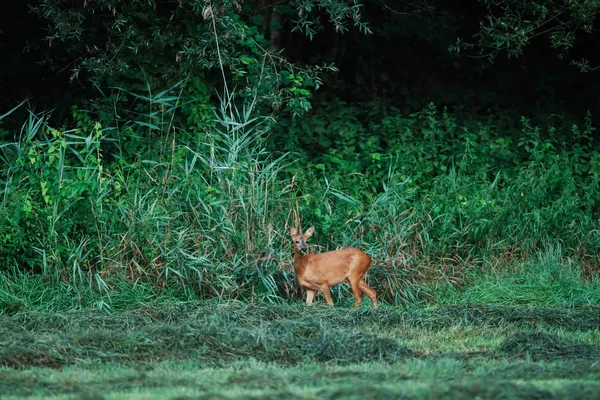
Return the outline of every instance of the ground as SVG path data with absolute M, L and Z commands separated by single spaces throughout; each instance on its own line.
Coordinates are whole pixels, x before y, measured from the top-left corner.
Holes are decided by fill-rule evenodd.
M 309 308 L 301 304 L 285 305 L 252 305 L 236 302 L 206 302 L 202 303 L 164 303 L 109 314 L 96 310 L 80 310 L 57 314 L 20 311 L 0 318 L 0 398 L 63 399 L 70 398 L 103 399 L 137 398 L 142 399 L 281 399 L 363 399 L 367 398 L 438 399 L 504 399 L 521 398 L 544 399 L 600 399 L 600 307 L 561 308 L 549 307 L 452 306 L 404 309 L 385 306 L 373 311 L 366 303 L 358 311 L 342 306 L 330 310 L 321 303 Z

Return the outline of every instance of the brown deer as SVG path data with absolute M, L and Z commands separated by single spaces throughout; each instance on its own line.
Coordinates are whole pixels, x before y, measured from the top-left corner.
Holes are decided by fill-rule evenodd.
M 310 306 L 317 291 L 321 290 L 329 306 L 334 307 L 329 288 L 345 281 L 350 283 L 355 300 L 354 308 L 358 308 L 361 302 L 361 291 L 368 295 L 373 304 L 373 308 L 377 308 L 376 292 L 365 283 L 364 276 L 372 264 L 370 257 L 362 251 L 356 248 L 348 248 L 317 254 L 308 254 L 306 240 L 314 234 L 314 227 L 310 227 L 304 234 L 291 227 L 290 232 L 294 245 L 295 254 L 294 261 L 294 268 L 299 282 L 307 291 L 306 303 Z

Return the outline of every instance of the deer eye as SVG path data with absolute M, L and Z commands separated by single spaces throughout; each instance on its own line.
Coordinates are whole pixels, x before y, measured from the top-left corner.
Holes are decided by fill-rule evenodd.
M 299 244 L 299 241 L 295 241 L 296 244 Z

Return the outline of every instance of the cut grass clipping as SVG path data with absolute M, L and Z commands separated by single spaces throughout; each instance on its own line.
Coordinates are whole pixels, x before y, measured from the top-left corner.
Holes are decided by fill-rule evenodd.
M 322 306 L 306 309 L 303 305 L 289 306 L 249 306 L 241 303 L 201 304 L 181 303 L 156 307 L 147 307 L 110 315 L 97 311 L 87 310 L 53 314 L 26 312 L 0 317 L 0 364 L 8 367 L 25 368 L 30 366 L 60 367 L 77 363 L 157 361 L 171 359 L 198 359 L 209 365 L 219 365 L 245 359 L 291 365 L 303 362 L 327 362 L 339 364 L 366 362 L 393 362 L 421 354 L 402 345 L 390 331 L 417 329 L 435 331 L 460 327 L 505 327 L 520 328 L 517 332 L 510 331 L 497 352 L 505 356 L 518 356 L 528 354 L 535 359 L 549 359 L 559 357 L 592 359 L 600 356 L 599 346 L 559 338 L 556 334 L 538 333 L 540 329 L 560 329 L 576 332 L 594 331 L 600 327 L 600 311 L 596 306 L 578 309 L 477 307 L 460 306 L 437 308 L 419 312 L 404 312 L 387 308 L 379 311 L 367 310 L 349 312 L 345 310 L 331 311 Z
M 292 364 L 311 361 L 344 364 L 372 361 L 392 362 L 404 357 L 412 355 L 411 351 L 401 346 L 394 340 L 369 333 L 337 326 L 325 318 L 291 319 L 284 315 L 272 315 L 273 311 L 266 307 L 252 309 L 241 306 L 214 308 L 204 306 L 190 308 L 142 309 L 115 315 L 106 315 L 98 312 L 78 311 L 57 315 L 24 313 L 2 318 L 0 329 L 0 363 L 5 366 L 21 368 L 31 366 L 58 367 L 84 362 L 133 362 L 191 358 L 203 360 L 207 365 L 217 365 L 247 358 L 283 364 Z
M 163 302 L 111 314 L 92 309 L 55 313 L 29 311 L 0 316 L 0 397 L 41 399 L 92 398 L 197 399 L 201 398 L 234 399 L 243 398 L 266 399 L 284 398 L 315 399 L 401 398 L 406 399 L 521 398 L 544 399 L 596 399 L 600 397 L 600 342 L 598 337 L 600 314 L 598 307 L 562 308 L 459 306 L 404 310 L 384 306 L 378 310 L 328 309 L 324 304 L 308 308 L 302 304 L 265 306 L 237 302 L 167 303 Z

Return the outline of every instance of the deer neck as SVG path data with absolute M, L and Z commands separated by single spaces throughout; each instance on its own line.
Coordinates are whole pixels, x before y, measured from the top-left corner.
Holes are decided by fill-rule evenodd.
M 306 267 L 306 263 L 308 256 L 308 254 L 303 254 L 299 251 L 295 251 L 294 262 L 294 268 L 297 276 L 302 276 L 304 272 Z

